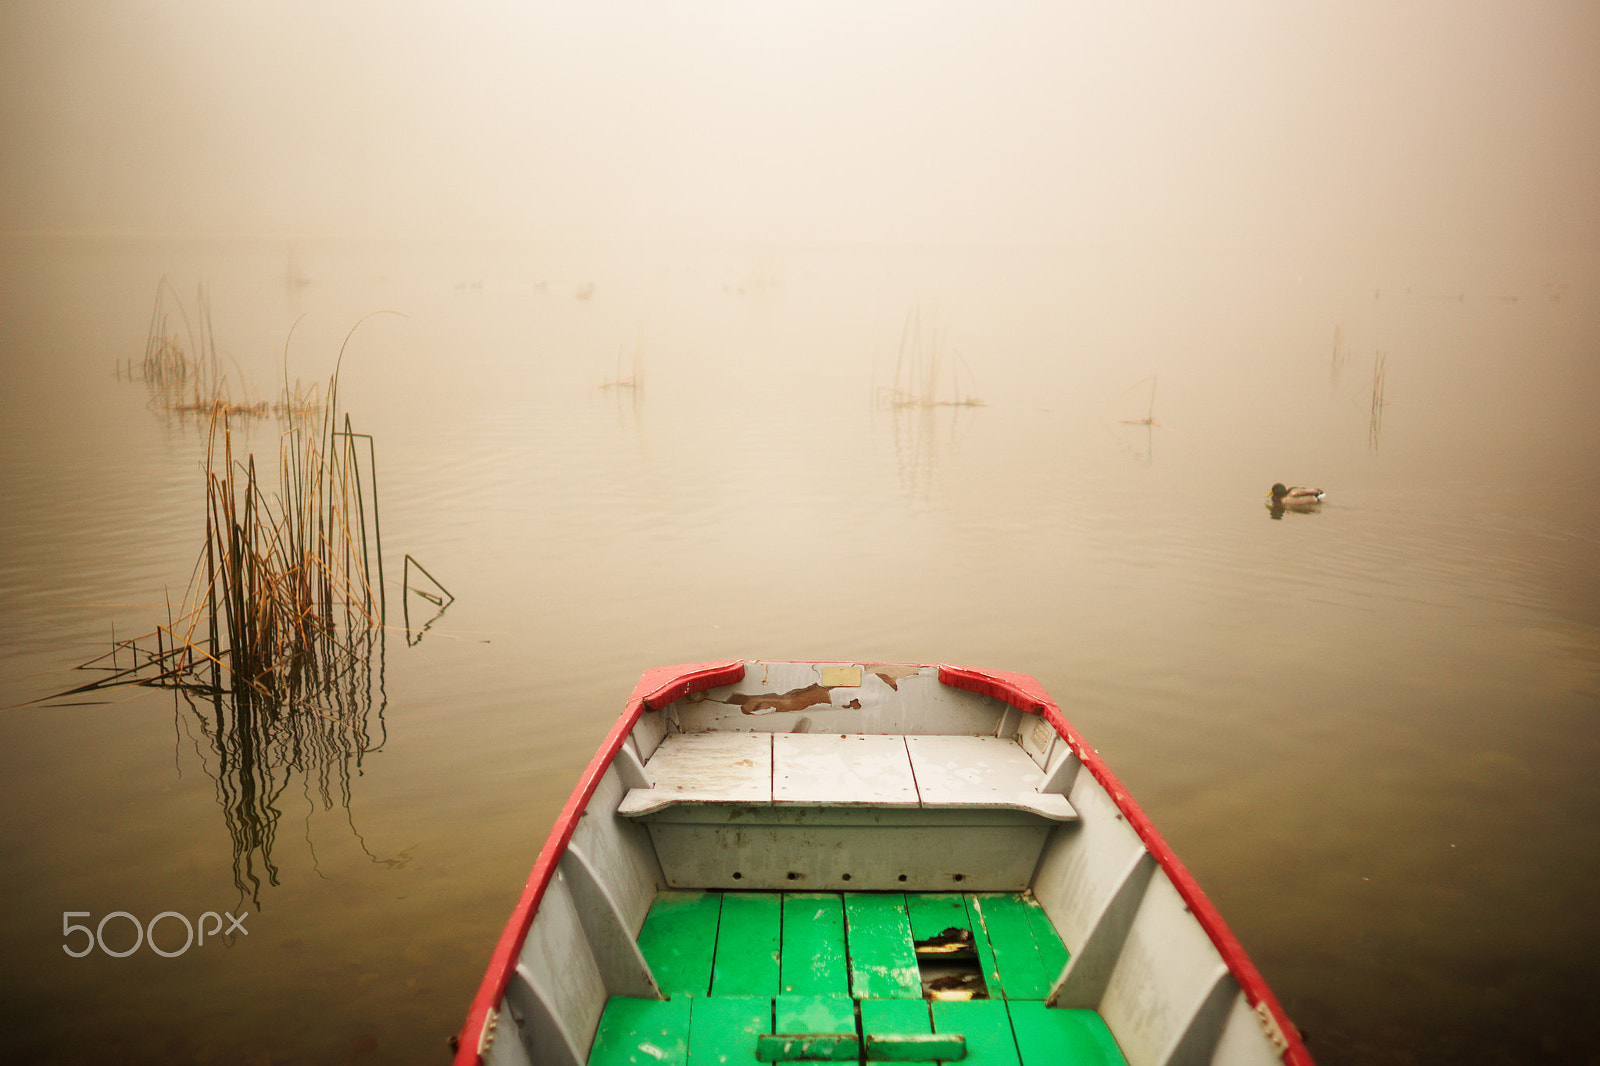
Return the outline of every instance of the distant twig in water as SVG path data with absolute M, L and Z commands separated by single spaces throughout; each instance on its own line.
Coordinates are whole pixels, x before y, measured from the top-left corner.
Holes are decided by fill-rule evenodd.
M 1123 424 L 1159 427 L 1159 423 L 1154 422 L 1153 415 L 1157 378 L 1153 374 L 1150 379 L 1151 387 L 1148 411 L 1146 417 L 1142 419 L 1126 419 L 1120 420 Z M 1143 383 L 1142 379 L 1124 393 L 1124 396 Z
M 616 378 L 608 378 L 601 383 L 600 389 L 628 389 L 637 391 L 642 389 L 642 335 L 636 343 L 632 358 L 631 373 L 625 378 L 622 374 L 622 351 L 619 350 Z
M 404 558 L 402 610 L 408 645 L 414 645 L 419 642 L 422 636 L 453 602 L 455 597 L 428 571 L 408 553 Z M 437 609 L 432 618 L 413 633 L 409 615 L 409 600 L 412 592 L 434 605 Z M 411 584 L 410 571 L 413 566 L 438 590 L 438 596 Z

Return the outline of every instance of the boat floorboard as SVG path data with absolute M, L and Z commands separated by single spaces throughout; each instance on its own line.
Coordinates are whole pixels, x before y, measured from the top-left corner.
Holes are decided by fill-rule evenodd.
M 589 1061 L 592 1066 L 640 1063 L 673 1066 L 782 1061 L 801 1052 L 801 1043 L 783 1038 L 805 1036 L 804 1057 L 812 1061 L 926 1061 L 952 1052 L 952 1036 L 964 1037 L 966 1064 L 1028 1066 L 1068 1062 L 1096 1066 L 1126 1066 L 1105 1022 L 1094 1011 L 1045 1008 L 1044 1000 L 1069 956 L 1042 909 L 1026 894 L 812 893 L 669 891 L 658 895 L 638 936 L 639 946 L 667 999 L 660 1001 L 613 997 L 606 1003 Z

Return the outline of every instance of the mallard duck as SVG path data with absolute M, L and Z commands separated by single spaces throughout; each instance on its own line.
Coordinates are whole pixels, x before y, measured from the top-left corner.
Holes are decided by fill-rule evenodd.
M 1313 507 L 1321 503 L 1326 494 L 1321 489 L 1296 486 L 1288 487 L 1281 483 L 1276 483 L 1272 487 L 1267 499 L 1268 506 L 1275 508 L 1300 509 Z

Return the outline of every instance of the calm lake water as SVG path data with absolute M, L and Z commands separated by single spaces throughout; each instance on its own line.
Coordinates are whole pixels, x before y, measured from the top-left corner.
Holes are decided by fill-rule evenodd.
M 33 1062 L 440 1063 L 552 818 L 644 668 L 732 656 L 950 662 L 1034 673 L 1123 778 L 1220 908 L 1324 1063 L 1599 1062 L 1600 735 L 1600 267 L 1592 259 L 1357 253 L 1338 258 L 1145 250 L 217 242 L 8 239 L 0 259 L 0 500 L 0 1022 L 10 1059 Z M 234 396 L 272 400 L 284 371 L 304 381 L 325 380 L 347 335 L 340 404 L 375 442 L 390 625 L 355 696 L 365 740 L 315 727 L 265 746 L 245 776 L 216 742 L 215 708 L 142 687 L 40 701 L 87 679 L 73 667 L 164 621 L 202 547 L 204 432 L 117 369 L 139 358 L 163 275 L 190 306 L 202 282 Z M 66 929 L 117 913 L 244 914 L 244 931 L 183 950 L 180 918 L 163 919 L 159 944 L 116 958 Z M 885 407 L 908 320 L 922 337 L 901 364 L 941 365 L 934 400 L 981 397 L 984 406 Z M 1320 513 L 1271 515 L 1262 496 L 1275 480 L 1324 487 Z M 408 553 L 456 597 L 443 613 L 399 585 Z M 281 425 L 269 416 L 236 428 L 236 444 L 274 466 Z M 101 928 L 111 951 L 134 943 L 121 916 Z M 242 819 L 241 780 L 262 790 Z M 635 368 L 642 388 L 604 388 Z

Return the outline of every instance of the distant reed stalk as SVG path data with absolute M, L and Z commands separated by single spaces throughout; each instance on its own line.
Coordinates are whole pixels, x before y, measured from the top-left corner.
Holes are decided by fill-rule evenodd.
M 1377 448 L 1381 431 L 1383 409 L 1387 404 L 1384 398 L 1387 353 L 1380 351 L 1375 354 L 1374 365 L 1370 392 L 1371 396 L 1369 414 L 1369 445 L 1373 450 Z
M 197 288 L 195 320 L 191 320 L 182 300 L 164 275 L 158 283 L 141 368 L 143 379 L 161 394 L 177 395 L 189 381 L 197 380 L 215 368 L 215 349 L 208 296 L 203 285 Z M 174 312 L 183 323 L 182 333 L 178 331 L 172 317 Z

